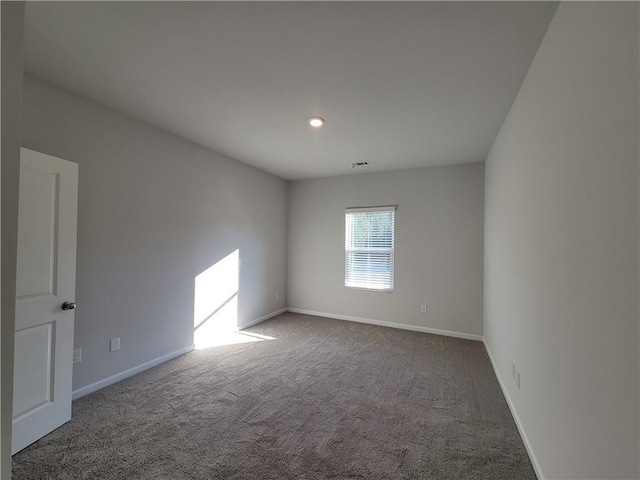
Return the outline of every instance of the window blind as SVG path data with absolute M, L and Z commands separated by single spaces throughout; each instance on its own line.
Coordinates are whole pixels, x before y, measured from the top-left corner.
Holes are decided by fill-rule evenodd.
M 385 291 L 392 291 L 394 284 L 394 235 L 396 206 L 352 208 L 346 209 L 345 248 L 345 287 Z

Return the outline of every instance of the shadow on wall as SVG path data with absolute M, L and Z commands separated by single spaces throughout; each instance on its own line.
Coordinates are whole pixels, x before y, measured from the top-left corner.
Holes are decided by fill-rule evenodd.
M 247 332 L 238 332 L 238 305 L 240 266 L 240 250 L 236 250 L 199 274 L 195 278 L 194 315 L 194 342 L 197 349 L 234 344 L 273 340 L 275 338 Z

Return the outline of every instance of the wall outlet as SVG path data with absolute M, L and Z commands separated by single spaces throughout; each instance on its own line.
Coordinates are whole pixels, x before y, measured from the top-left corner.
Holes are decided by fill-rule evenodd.
M 275 298 L 278 299 L 280 298 L 280 292 L 276 292 L 275 294 Z
M 516 367 L 514 363 L 511 363 L 512 371 L 512 377 L 515 381 L 516 375 Z
M 73 364 L 82 362 L 81 361 L 81 349 L 77 349 L 73 350 Z
M 427 305 L 421 305 L 421 313 L 427 313 Z
M 118 337 L 110 340 L 109 347 L 109 352 L 112 352 L 120 350 L 120 337 Z
M 515 376 L 517 388 L 520 389 L 520 384 L 521 386 L 520 379 L 520 372 L 516 372 L 516 378 Z

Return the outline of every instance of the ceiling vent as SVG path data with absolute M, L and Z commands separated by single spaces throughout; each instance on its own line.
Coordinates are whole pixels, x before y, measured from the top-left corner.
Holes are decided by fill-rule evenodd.
M 352 168 L 355 168 L 366 167 L 370 165 L 370 162 L 366 161 L 362 161 L 364 162 L 357 162 L 352 164 Z

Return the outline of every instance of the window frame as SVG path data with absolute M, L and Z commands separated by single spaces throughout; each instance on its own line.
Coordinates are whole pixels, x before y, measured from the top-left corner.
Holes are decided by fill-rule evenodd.
M 382 206 L 362 207 L 349 207 L 345 209 L 344 218 L 345 231 L 344 235 L 345 241 L 344 266 L 344 287 L 348 289 L 384 293 L 393 293 L 395 286 L 395 246 L 397 205 L 386 205 Z M 364 253 L 371 252 L 370 248 L 350 249 L 348 247 L 350 236 L 348 215 L 360 213 L 377 213 L 392 212 L 391 248 L 382 249 L 378 248 L 379 253 L 390 253 L 390 286 L 386 288 L 375 288 L 360 286 L 349 285 L 347 282 L 349 277 L 348 272 L 348 253 L 358 250 Z

